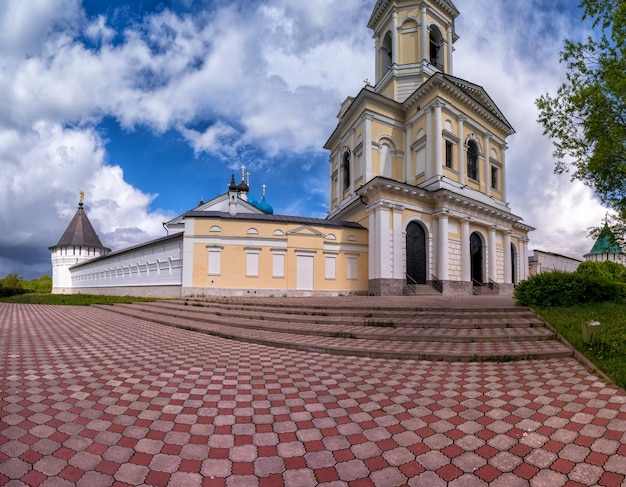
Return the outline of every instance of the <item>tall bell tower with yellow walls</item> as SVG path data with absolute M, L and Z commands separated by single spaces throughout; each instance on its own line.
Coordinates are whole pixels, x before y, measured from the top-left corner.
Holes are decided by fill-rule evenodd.
M 527 252 L 528 233 L 533 229 L 512 213 L 506 198 L 507 138 L 516 132 L 484 88 L 453 74 L 453 45 L 459 39 L 454 23 L 460 14 L 451 0 L 376 0 L 368 25 L 372 30 L 375 47 L 375 85 L 368 82 L 355 97 L 348 96 L 340 107 L 337 125 L 324 147 L 330 152 L 329 219 L 359 222 L 369 230 L 369 293 L 379 295 L 411 294 L 418 286 L 433 284 L 445 294 L 472 294 L 477 287 L 488 286 L 502 293 L 511 293 L 515 284 L 526 278 L 528 273 Z
M 429 77 L 438 72 L 453 75 L 453 44 L 458 38 L 455 31 L 455 20 L 459 13 L 455 6 L 448 0 L 439 0 L 427 2 L 379 0 L 376 4 L 367 26 L 373 30 L 376 47 L 375 72 L 375 81 L 376 91 L 401 103 L 418 88 Z

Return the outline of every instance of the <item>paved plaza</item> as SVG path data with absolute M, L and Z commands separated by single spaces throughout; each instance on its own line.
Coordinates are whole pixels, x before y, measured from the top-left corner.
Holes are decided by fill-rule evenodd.
M 466 363 L 379 359 L 306 352 L 229 340 L 161 325 L 91 307 L 62 307 L 0 303 L 0 485 L 15 486 L 308 486 L 507 486 L 626 486 L 626 393 L 601 381 L 572 358 L 498 363 Z

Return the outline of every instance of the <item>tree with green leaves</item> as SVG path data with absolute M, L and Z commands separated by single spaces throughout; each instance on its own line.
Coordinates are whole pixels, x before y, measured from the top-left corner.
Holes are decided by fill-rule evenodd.
M 572 179 L 580 180 L 592 188 L 602 203 L 616 212 L 618 224 L 614 226 L 617 235 L 621 235 L 626 219 L 626 2 L 622 0 L 582 0 L 579 6 L 583 11 L 582 20 L 592 20 L 593 34 L 583 42 L 566 41 L 560 58 L 567 68 L 566 81 L 558 87 L 556 95 L 545 94 L 535 102 L 540 112 L 538 121 L 543 125 L 544 131 L 551 139 L 555 148 L 554 154 L 556 158 L 555 173 L 570 172 Z

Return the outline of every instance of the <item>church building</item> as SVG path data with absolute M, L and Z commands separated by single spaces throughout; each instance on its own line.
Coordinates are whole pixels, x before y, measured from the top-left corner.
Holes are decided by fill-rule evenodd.
M 54 280 L 54 292 L 82 292 L 163 296 L 255 294 L 260 295 L 333 295 L 344 294 L 403 295 L 420 286 L 432 286 L 444 294 L 472 294 L 475 287 L 488 285 L 495 293 L 512 294 L 514 285 L 528 277 L 528 233 L 534 229 L 512 212 L 506 200 L 506 140 L 515 130 L 482 87 L 453 75 L 453 45 L 458 39 L 454 22 L 460 13 L 450 0 L 377 0 L 367 26 L 375 33 L 375 79 L 353 97 L 348 97 L 340 107 L 337 126 L 324 146 L 329 152 L 329 212 L 326 219 L 274 215 L 266 201 L 248 201 L 249 188 L 242 169 L 241 183 L 236 184 L 233 176 L 227 192 L 164 224 L 168 236 L 127 250 L 109 252 L 103 246 L 67 245 L 63 237 L 52 249 L 53 272 L 65 277 Z M 88 260 L 65 259 L 70 247 L 87 248 Z

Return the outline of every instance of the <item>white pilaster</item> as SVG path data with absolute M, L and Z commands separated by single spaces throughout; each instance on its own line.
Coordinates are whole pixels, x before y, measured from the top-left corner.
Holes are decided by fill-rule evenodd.
M 484 137 L 484 170 L 485 192 L 486 196 L 490 196 L 491 192 L 491 175 L 490 152 L 490 140 L 491 134 L 485 132 Z
M 448 264 L 449 260 L 448 255 L 449 251 L 448 244 L 448 214 L 441 214 L 439 217 L 438 261 L 438 279 L 444 281 L 449 279 Z
M 502 164 L 501 177 L 501 188 L 502 198 L 505 203 L 507 201 L 506 182 L 506 159 L 505 161 L 506 155 L 506 151 L 507 147 L 505 143 L 501 147 L 501 160 Z
M 393 225 L 392 231 L 393 239 L 393 279 L 404 279 L 404 272 L 405 268 L 403 256 L 403 251 L 405 236 L 403 231 L 402 216 L 403 207 L 399 205 L 394 205 L 392 217 Z
M 513 279 L 512 264 L 511 241 L 511 231 L 505 231 L 504 236 L 504 283 L 512 283 Z
M 377 84 L 381 77 L 380 55 L 380 51 L 381 47 L 380 44 L 380 40 L 378 36 L 374 36 L 375 40 L 375 84 L 376 82 Z
M 354 154 L 355 140 L 355 134 L 354 130 L 351 130 L 350 135 L 350 159 L 349 163 L 350 169 L 350 194 L 354 193 L 355 188 L 356 170 L 356 159 Z
M 463 219 L 461 222 L 461 265 L 462 281 L 467 282 L 471 281 L 471 263 L 470 240 L 470 219 Z
M 379 274 L 379 261 L 376 257 L 378 253 L 377 246 L 377 241 L 378 229 L 376 225 L 376 215 L 373 208 L 367 207 L 368 217 L 368 260 L 369 258 L 368 267 L 368 275 L 369 279 L 375 279 Z
M 411 149 L 411 143 L 412 123 L 407 123 L 405 130 L 404 169 L 404 179 L 407 183 L 412 184 L 414 180 L 415 170 L 412 168 L 413 164 L 413 157 Z
M 365 168 L 365 179 L 364 183 L 370 181 L 372 178 L 372 115 L 365 115 L 364 140 L 364 147 L 363 152 Z
M 434 163 L 434 157 L 433 153 L 434 149 L 433 134 L 433 116 L 431 110 L 427 110 L 426 117 L 426 158 L 427 156 L 426 165 L 426 176 L 428 180 L 435 174 L 433 165 Z
M 464 134 L 464 122 L 466 118 L 464 116 L 460 115 L 457 120 L 458 124 L 458 134 L 459 140 L 458 155 L 458 163 L 459 181 L 463 186 L 466 181 L 466 170 L 465 157 Z
M 442 131 L 442 126 L 441 122 L 442 118 L 442 102 L 436 101 L 433 108 L 434 114 L 434 125 L 433 129 L 434 135 L 434 147 L 433 154 L 434 172 L 438 177 L 442 177 L 442 160 L 443 162 L 442 153 L 442 146 L 443 142 Z
M 488 237 L 488 242 L 489 247 L 488 252 L 488 278 L 496 283 L 497 270 L 496 235 L 496 228 L 493 226 L 489 228 Z

